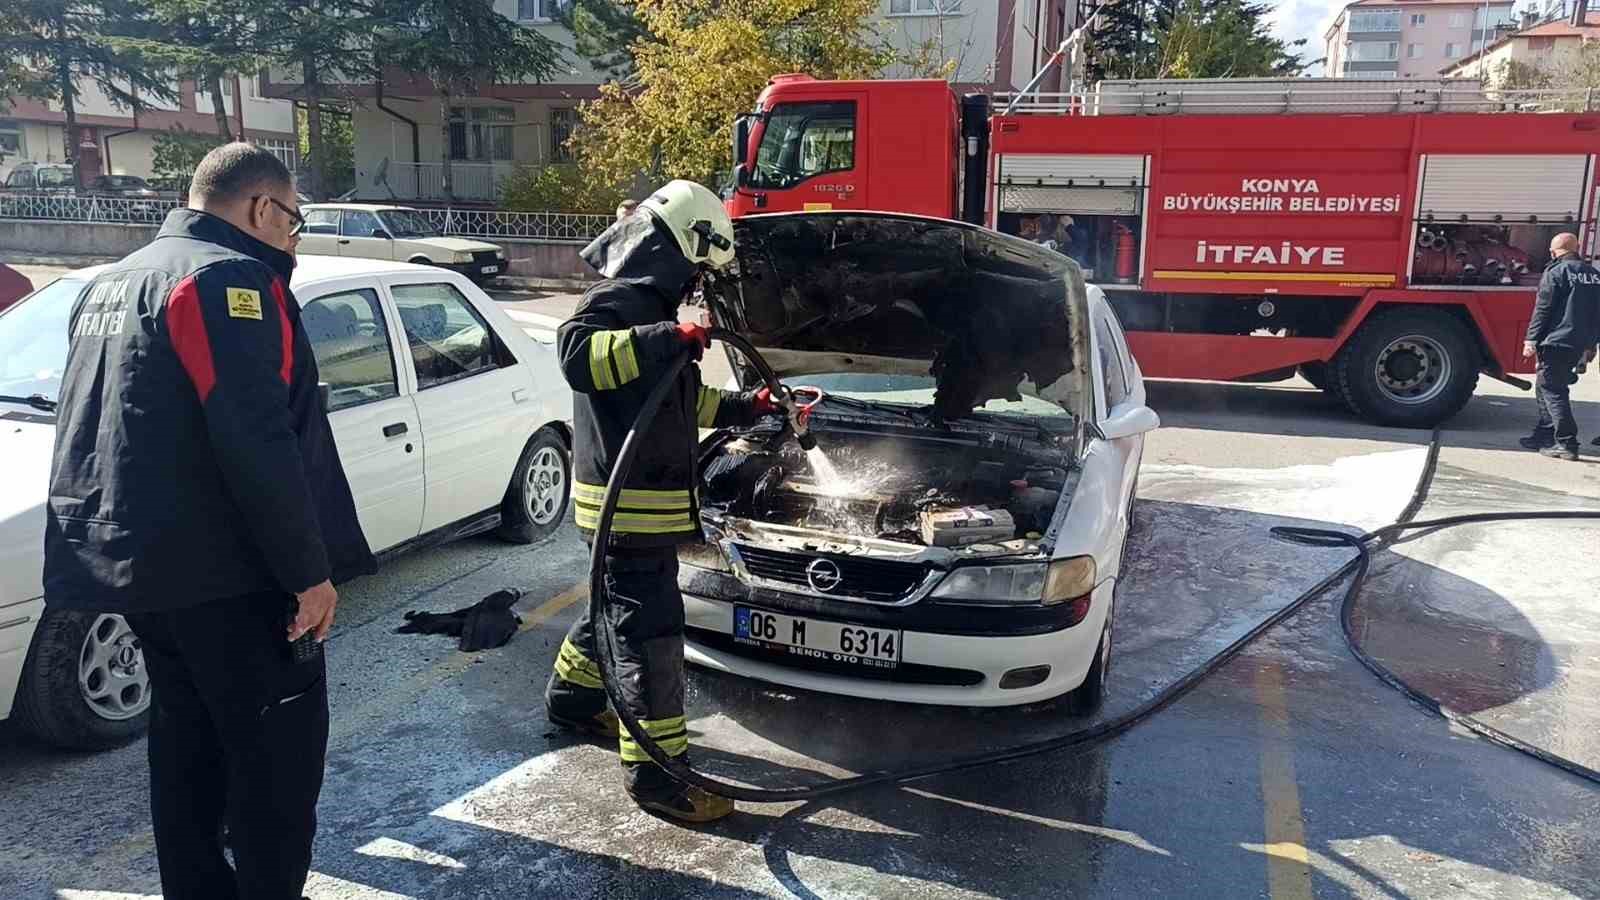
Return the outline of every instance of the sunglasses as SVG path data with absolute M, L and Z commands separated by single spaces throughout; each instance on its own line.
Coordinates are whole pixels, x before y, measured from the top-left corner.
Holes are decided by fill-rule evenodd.
M 290 217 L 292 224 L 289 234 L 294 237 L 301 233 L 306 223 L 304 217 L 296 210 L 289 207 L 269 195 L 254 195 L 251 201 L 265 197 L 273 205 Z

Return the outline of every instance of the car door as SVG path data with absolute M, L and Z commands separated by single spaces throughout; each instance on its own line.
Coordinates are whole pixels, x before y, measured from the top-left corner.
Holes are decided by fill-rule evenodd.
M 1133 407 L 1144 404 L 1142 385 L 1130 384 L 1128 352 L 1120 330 L 1107 306 L 1094 303 L 1091 312 L 1096 350 L 1096 372 L 1102 398 L 1099 408 L 1099 420 L 1103 422 Z M 1118 499 L 1118 530 L 1114 538 L 1119 549 L 1128 526 L 1132 494 L 1145 439 L 1142 434 L 1105 441 L 1113 456 L 1112 465 L 1108 468 L 1116 473 L 1115 495 Z
M 427 486 L 422 525 L 425 532 L 499 508 L 522 450 L 536 426 L 537 408 L 527 373 L 473 302 L 492 303 L 483 293 L 457 274 L 421 276 L 395 276 L 385 279 L 407 341 L 408 358 L 417 384 L 416 402 L 427 449 L 425 471 Z
M 329 419 L 345 472 L 353 491 L 360 523 L 373 551 L 382 551 L 419 535 L 425 499 L 425 453 L 415 401 L 396 350 L 402 338 L 386 311 L 376 284 L 346 284 L 317 293 L 315 288 L 302 292 L 302 320 L 317 360 L 321 382 L 329 386 Z
M 337 209 L 318 208 L 304 210 L 305 225 L 301 232 L 297 252 L 304 254 L 338 256 L 338 237 L 340 213 Z
M 342 212 L 338 242 L 338 255 L 342 256 L 389 260 L 394 258 L 394 241 L 387 233 L 376 214 L 368 210 L 346 209 Z

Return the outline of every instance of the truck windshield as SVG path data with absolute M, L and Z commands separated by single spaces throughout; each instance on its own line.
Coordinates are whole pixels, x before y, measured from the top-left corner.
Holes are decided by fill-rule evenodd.
M 791 187 L 810 177 L 830 172 L 847 171 L 854 167 L 856 104 L 852 101 L 778 103 L 768 115 L 765 129 L 758 147 L 748 186 L 755 188 L 776 189 Z

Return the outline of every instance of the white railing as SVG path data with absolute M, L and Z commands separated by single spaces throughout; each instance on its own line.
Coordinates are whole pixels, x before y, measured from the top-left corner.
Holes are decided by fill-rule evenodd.
M 180 206 L 178 200 L 112 198 L 88 196 L 84 197 L 58 194 L 25 194 L 0 191 L 0 219 L 131 224 L 161 224 L 168 212 Z
M 442 163 L 388 162 L 383 174 L 375 179 L 375 187 L 380 190 L 386 187 L 396 199 L 444 201 L 448 199 L 444 187 L 444 167 Z M 453 199 L 464 201 L 493 201 L 498 199 L 498 185 L 501 173 L 494 164 L 480 163 L 452 162 L 450 166 Z
M 601 214 L 527 212 L 488 210 L 438 209 L 419 209 L 435 227 L 445 234 L 477 237 L 572 242 L 587 242 L 600 234 L 613 220 L 613 215 Z
M 1029 94 L 1000 93 L 993 96 L 993 109 L 999 113 L 1015 102 L 1013 114 L 1045 115 L 1289 114 L 1327 113 L 1600 112 L 1600 90 L 1511 90 L 1459 85 L 1425 86 L 1413 84 L 1397 86 L 1351 79 L 1291 79 L 1286 83 L 1229 85 L 1205 82 L 1103 83 L 1095 91 Z

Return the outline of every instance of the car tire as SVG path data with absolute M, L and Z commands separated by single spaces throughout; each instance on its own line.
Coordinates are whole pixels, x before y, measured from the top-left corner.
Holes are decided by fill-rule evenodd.
M 543 540 L 554 534 L 561 526 L 571 493 L 571 454 L 566 444 L 554 429 L 546 428 L 536 433 L 526 446 L 515 468 L 502 505 L 502 515 L 499 536 L 513 543 L 528 544 Z
M 1105 698 L 1111 655 L 1114 605 L 1108 609 L 1100 640 L 1094 658 L 1082 684 L 1066 694 L 1066 709 L 1071 716 L 1085 716 L 1097 711 Z
M 424 255 L 416 255 L 407 260 L 408 263 L 420 265 L 430 266 L 435 264 L 430 258 Z
M 45 609 L 24 661 L 13 714 L 21 728 L 41 741 L 66 750 L 103 750 L 125 745 L 145 733 L 150 719 L 150 686 L 138 640 L 121 615 Z
M 1475 389 L 1481 364 L 1472 334 L 1460 320 L 1446 312 L 1400 308 L 1371 315 L 1334 359 L 1332 371 L 1347 401 L 1361 417 L 1378 424 L 1395 427 L 1428 428 L 1442 423 L 1465 407 Z

